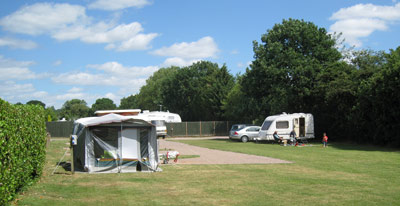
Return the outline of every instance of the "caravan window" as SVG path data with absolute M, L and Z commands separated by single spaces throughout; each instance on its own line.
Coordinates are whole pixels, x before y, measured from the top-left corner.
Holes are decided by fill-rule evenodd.
M 151 123 L 157 126 L 165 126 L 165 121 L 163 120 L 152 120 Z
M 289 128 L 289 122 L 287 121 L 277 121 L 276 124 L 276 128 L 279 129 L 285 129 Z
M 265 121 L 262 126 L 261 130 L 268 130 L 270 126 L 272 123 L 272 121 Z

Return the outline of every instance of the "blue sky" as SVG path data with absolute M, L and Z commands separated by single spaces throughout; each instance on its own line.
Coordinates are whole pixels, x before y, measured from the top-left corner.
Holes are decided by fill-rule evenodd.
M 39 100 L 50 106 L 60 109 L 64 102 L 76 98 L 85 100 L 90 107 L 96 99 L 106 97 L 111 99 L 118 105 L 121 98 L 138 93 L 147 78 L 160 68 L 173 65 L 186 66 L 200 60 L 208 60 L 222 65 L 226 64 L 231 74 L 244 73 L 247 66 L 253 59 L 252 40 L 260 41 L 260 37 L 276 24 L 287 18 L 303 19 L 325 28 L 330 32 L 342 32 L 347 45 L 360 49 L 385 50 L 394 49 L 400 45 L 400 3 L 394 0 L 365 1 L 347 0 L 326 1 L 308 0 L 302 1 L 286 0 L 276 1 L 254 0 L 247 1 L 231 0 L 203 1 L 183 0 L 79 0 L 65 1 L 17 0 L 2 0 L 0 10 L 0 98 L 12 103 L 25 103 L 30 100 Z

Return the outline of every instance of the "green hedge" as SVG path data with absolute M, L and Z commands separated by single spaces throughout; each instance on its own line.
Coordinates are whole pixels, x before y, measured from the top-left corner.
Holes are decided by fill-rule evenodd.
M 46 129 L 44 119 L 45 111 L 41 106 L 33 105 L 13 105 L 1 99 L 0 100 L 0 185 L 0 205 L 8 204 L 22 188 L 33 183 L 42 174 L 42 170 L 45 162 Z

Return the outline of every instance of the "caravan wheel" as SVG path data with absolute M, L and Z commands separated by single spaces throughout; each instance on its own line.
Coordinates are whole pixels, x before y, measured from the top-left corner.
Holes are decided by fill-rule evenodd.
M 242 142 L 245 143 L 249 141 L 247 140 L 249 140 L 247 136 L 242 136 L 241 139 Z

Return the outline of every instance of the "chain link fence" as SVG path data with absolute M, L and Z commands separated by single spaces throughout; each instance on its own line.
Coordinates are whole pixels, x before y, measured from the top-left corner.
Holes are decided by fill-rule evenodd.
M 48 131 L 52 137 L 70 137 L 73 131 L 73 121 L 64 121 L 60 122 L 46 122 L 47 133 Z
M 195 136 L 229 136 L 229 131 L 232 125 L 240 122 L 228 121 L 202 121 L 200 122 L 192 122 L 170 123 L 166 123 L 168 136 L 174 137 Z M 72 134 L 73 128 L 73 121 L 66 121 L 64 122 L 46 122 L 47 131 L 49 132 L 52 137 L 68 137 Z
M 232 125 L 237 123 L 238 122 L 226 121 L 208 121 L 202 122 L 204 121 L 200 122 L 191 122 L 171 123 L 167 123 L 167 132 L 168 136 L 176 137 L 183 136 L 227 136 L 229 135 L 229 131 Z

